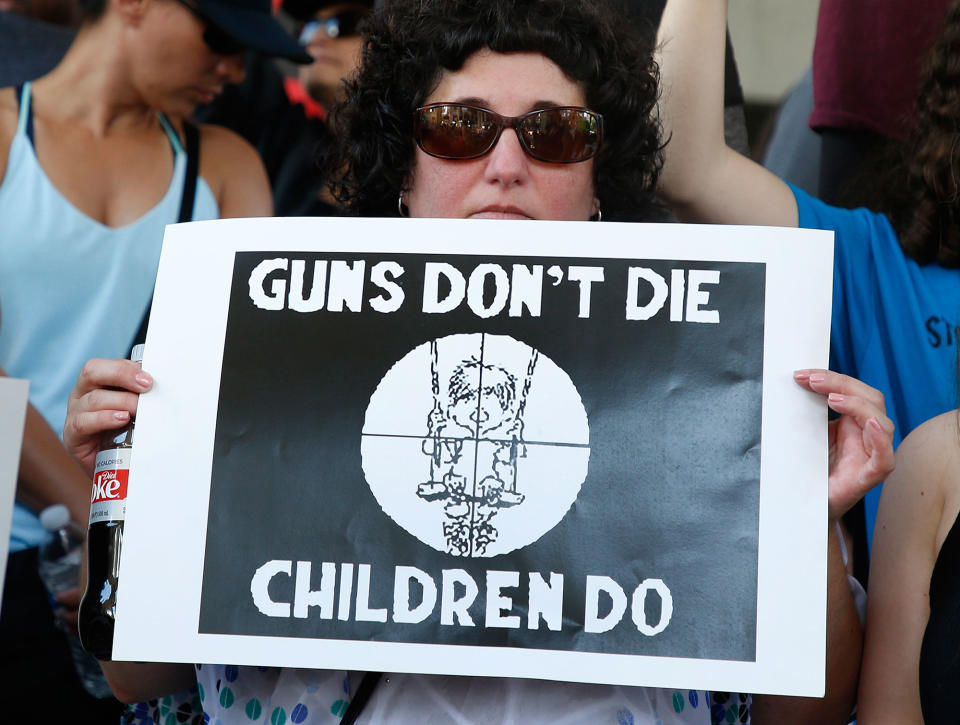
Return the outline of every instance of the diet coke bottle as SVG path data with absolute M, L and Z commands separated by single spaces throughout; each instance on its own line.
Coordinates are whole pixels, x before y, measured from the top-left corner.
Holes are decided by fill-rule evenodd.
M 125 427 L 104 433 L 96 459 L 87 542 L 86 586 L 79 610 L 78 628 L 81 642 L 85 650 L 100 660 L 107 661 L 112 657 L 119 564 L 123 532 L 130 458 L 135 423 L 132 419 Z M 143 345 L 135 345 L 129 358 L 136 363 L 142 361 Z

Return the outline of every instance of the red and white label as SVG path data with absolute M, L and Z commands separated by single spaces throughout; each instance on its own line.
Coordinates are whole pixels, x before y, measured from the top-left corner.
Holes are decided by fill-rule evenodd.
M 90 524 L 107 521 L 123 521 L 125 517 L 125 505 L 131 448 L 104 450 L 97 455 L 95 467 L 91 500 Z

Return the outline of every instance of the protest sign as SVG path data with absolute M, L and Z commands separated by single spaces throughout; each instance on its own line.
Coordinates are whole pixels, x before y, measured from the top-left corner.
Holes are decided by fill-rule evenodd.
M 10 536 L 13 509 L 27 403 L 28 381 L 0 376 L 0 595 L 2 595 Z
M 810 695 L 823 690 L 826 540 L 826 421 L 823 401 L 792 383 L 793 369 L 826 365 L 832 267 L 830 234 L 797 230 L 650 225 L 442 220 L 274 220 L 215 221 L 167 229 L 143 366 L 157 379 L 155 390 L 141 400 L 129 490 L 115 656 L 120 658 L 528 677 Z

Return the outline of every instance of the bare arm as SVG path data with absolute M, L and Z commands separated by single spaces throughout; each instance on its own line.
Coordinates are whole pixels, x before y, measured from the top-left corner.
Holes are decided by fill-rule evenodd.
M 90 479 L 76 462 L 67 452 L 57 435 L 42 416 L 33 406 L 29 405 L 27 410 L 17 486 L 17 498 L 30 509 L 37 511 L 55 503 L 63 503 L 69 508 L 72 519 L 83 526 L 89 517 L 90 495 Z M 6 374 L 0 369 L 0 375 Z
M 666 141 L 665 162 L 658 191 L 682 221 L 734 224 L 797 226 L 797 209 L 793 194 L 784 182 L 754 162 L 729 148 L 724 141 L 723 109 L 726 0 L 669 0 L 663 14 L 657 38 L 661 80 L 660 116 Z
M 958 451 L 956 411 L 929 421 L 912 432 L 902 443 L 897 454 L 898 467 L 895 473 L 884 485 L 876 525 L 870 571 L 870 589 L 862 676 L 859 690 L 858 721 L 867 725 L 886 723 L 905 725 L 922 723 L 919 689 L 919 662 L 922 639 L 929 617 L 929 589 L 931 576 L 938 552 L 954 520 L 958 507 L 956 481 L 960 480 L 960 455 Z
M 116 662 L 100 662 L 101 666 L 115 697 L 122 702 L 133 703 L 146 701 L 185 690 L 197 684 L 196 671 L 191 664 Z
M 847 572 L 843 564 L 836 532 L 831 524 L 828 531 L 827 637 L 826 690 L 824 699 L 765 695 L 755 695 L 751 720 L 756 725 L 773 724 L 778 725 L 818 723 L 846 723 L 852 710 L 855 698 L 862 646 L 862 631 L 860 622 L 847 580 Z
M 200 175 L 210 184 L 219 204 L 221 218 L 271 216 L 273 212 L 272 197 L 268 179 L 260 157 L 249 143 L 228 129 L 212 125 L 202 125 L 201 131 Z
M 893 468 L 894 458 L 892 444 L 893 424 L 885 414 L 884 398 L 878 391 L 852 378 L 827 371 L 798 371 L 795 377 L 799 384 L 828 397 L 828 405 L 842 416 L 830 423 L 829 528 L 827 601 L 826 690 L 824 698 L 800 698 L 757 695 L 754 699 L 753 719 L 754 725 L 800 723 L 846 723 L 854 705 L 862 646 L 862 631 L 842 560 L 835 521 L 873 486 L 884 480 Z

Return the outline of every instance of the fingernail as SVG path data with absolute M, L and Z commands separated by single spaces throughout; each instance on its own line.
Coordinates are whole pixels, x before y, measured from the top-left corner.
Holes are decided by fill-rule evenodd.
M 121 421 L 127 421 L 130 416 L 129 412 L 125 411 L 115 411 L 113 415 L 116 420 Z
M 829 402 L 833 403 L 837 403 L 842 402 L 846 399 L 846 396 L 838 393 L 829 393 L 828 398 Z
M 822 373 L 814 373 L 809 376 L 810 381 L 816 383 L 825 382 L 826 376 Z
M 881 434 L 885 434 L 883 428 L 878 419 L 874 417 L 870 419 L 866 424 L 869 425 L 876 431 Z
M 151 387 L 153 380 L 147 373 L 141 372 L 135 376 L 136 381 L 143 387 Z
M 810 377 L 810 370 L 795 370 L 793 376 L 794 374 L 794 379 L 799 381 L 804 380 Z

